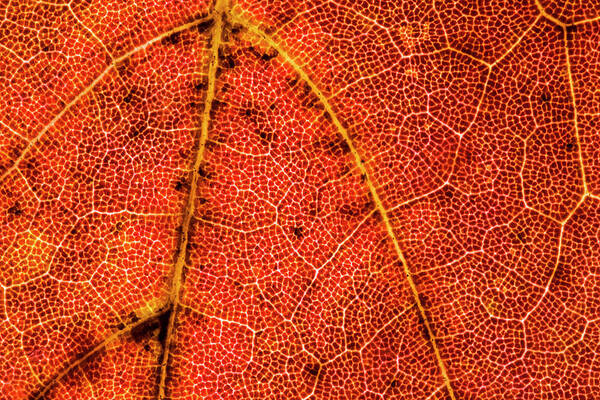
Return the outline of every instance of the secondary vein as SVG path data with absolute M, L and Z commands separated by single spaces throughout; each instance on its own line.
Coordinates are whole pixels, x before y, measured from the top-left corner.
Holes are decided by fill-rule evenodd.
M 174 266 L 169 301 L 171 312 L 168 323 L 160 369 L 160 376 L 158 392 L 158 400 L 167 399 L 166 388 L 166 379 L 169 365 L 170 351 L 173 344 L 175 325 L 181 297 L 183 274 L 185 268 L 187 247 L 189 240 L 190 227 L 195 209 L 198 185 L 200 177 L 199 170 L 203 161 L 208 135 L 211 109 L 215 94 L 216 75 L 218 67 L 218 51 L 221 44 L 224 14 L 227 7 L 227 0 L 217 0 L 214 10 L 215 21 L 212 32 L 209 67 L 208 72 L 208 82 L 202 119 L 197 151 L 193 166 L 190 191 L 184 213 L 181 231 L 181 238 L 176 261 Z

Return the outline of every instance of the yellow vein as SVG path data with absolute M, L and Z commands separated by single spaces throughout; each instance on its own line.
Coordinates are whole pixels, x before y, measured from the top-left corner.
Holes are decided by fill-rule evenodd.
M 215 94 L 215 84 L 218 65 L 218 51 L 221 44 L 223 23 L 227 0 L 217 0 L 214 11 L 215 23 L 212 33 L 210 56 L 208 71 L 208 83 L 201 125 L 198 147 L 192 171 L 191 187 L 184 214 L 181 230 L 181 239 L 172 279 L 169 302 L 171 307 L 171 313 L 169 318 L 160 369 L 160 377 L 158 393 L 158 399 L 167 399 L 165 386 L 171 346 L 173 341 L 175 321 L 180 301 L 183 273 L 185 265 L 187 247 L 191 222 L 194 213 L 198 182 L 200 178 L 199 170 L 203 159 L 208 136 L 211 109 Z
M 584 191 L 583 196 L 588 195 L 587 183 L 585 171 L 585 164 L 583 159 L 578 120 L 578 115 L 573 77 L 572 76 L 568 38 L 568 34 L 567 27 L 563 27 L 563 33 L 564 43 L 566 62 L 567 76 L 569 83 L 571 99 L 573 107 L 574 127 L 579 161 L 582 177 L 583 187 Z
M 134 329 L 160 317 L 165 311 L 159 311 L 128 326 L 120 330 L 113 333 L 86 353 L 77 359 L 73 361 L 48 382 L 33 398 L 33 400 L 41 400 L 51 388 L 65 377 L 69 373 L 89 359 L 103 350 L 109 345 L 118 339 L 131 333 Z
M 564 27 L 565 25 L 564 23 L 557 18 L 547 12 L 544 7 L 539 0 L 535 0 L 535 4 L 539 11 L 541 15 L 550 21 L 559 26 Z
M 394 231 L 386 210 L 366 169 L 364 162 L 355 147 L 346 129 L 339 120 L 328 100 L 313 81 L 299 65 L 272 37 L 261 30 L 238 15 L 232 15 L 232 19 L 266 42 L 271 47 L 295 70 L 303 81 L 307 83 L 318 98 L 331 118 L 332 121 L 346 142 L 362 175 L 366 177 L 365 181 L 381 216 L 388 234 L 392 241 L 393 245 L 398 257 L 401 262 L 415 302 L 430 340 L 444 383 L 451 399 L 456 400 L 445 365 L 441 357 L 434 334 L 419 296 L 416 285 L 413 278 Z
M 117 58 L 112 59 L 112 61 L 89 85 L 85 87 L 68 103 L 52 119 L 48 124 L 44 126 L 36 136 L 30 140 L 26 147 L 14 161 L 11 166 L 4 171 L 0 177 L 1 182 L 14 171 L 27 155 L 41 139 L 65 114 L 83 98 L 114 68 L 120 63 L 136 53 L 161 40 L 175 33 L 190 29 L 212 19 L 211 15 L 173 28 L 161 34 L 134 48 L 128 52 Z M 2 125 L 7 125 L 3 121 Z
M 568 23 L 563 22 L 559 19 L 548 13 L 544 7 L 539 0 L 535 0 L 535 4 L 539 11 L 542 16 L 559 26 L 565 28 L 571 26 L 584 25 L 582 24 L 592 23 L 600 20 L 600 15 L 593 17 L 580 20 Z

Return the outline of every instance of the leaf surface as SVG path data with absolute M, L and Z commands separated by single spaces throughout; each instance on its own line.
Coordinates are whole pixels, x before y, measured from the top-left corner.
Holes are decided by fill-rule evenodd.
M 336 1 L 252 0 L 110 2 L 92 0 L 64 3 L 19 1 L 1 5 L 0 190 L 0 399 L 594 399 L 600 396 L 598 364 L 600 235 L 600 119 L 600 4 L 594 1 Z

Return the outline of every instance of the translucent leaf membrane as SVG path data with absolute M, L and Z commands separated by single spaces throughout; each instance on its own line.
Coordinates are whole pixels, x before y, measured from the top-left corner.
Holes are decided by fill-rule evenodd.
M 570 48 L 575 103 L 578 111 L 578 128 L 580 137 L 582 153 L 582 161 L 585 168 L 585 177 L 589 191 L 595 195 L 600 195 L 600 148 L 598 144 L 600 140 L 600 99 L 600 50 L 600 21 L 569 29 L 568 41 Z
M 190 243 L 189 262 L 182 298 L 183 310 L 177 326 L 170 393 L 170 398 L 304 398 L 311 395 L 321 398 L 421 398 L 432 394 L 442 383 L 402 269 L 375 206 L 345 142 L 315 96 L 282 57 L 263 47 L 247 32 L 228 37 L 228 45 L 222 48 L 223 59 L 232 61 L 221 66 L 202 173 Z M 406 386 L 407 376 L 416 384 Z M 406 334 L 397 336 L 398 328 Z
M 45 399 L 75 400 L 82 399 L 99 400 L 103 399 L 134 400 L 154 399 L 156 395 L 156 382 L 158 370 L 158 361 L 161 350 L 161 346 L 154 336 L 144 338 L 122 338 L 111 343 L 100 353 L 80 364 L 59 380 L 55 386 L 45 395 Z
M 600 397 L 599 330 L 600 202 L 600 97 L 600 5 L 593 1 L 357 1 L 239 0 L 207 2 L 92 2 L 11 2 L 0 6 L 0 286 L 0 399 L 522 399 L 595 399 Z
M 598 19 L 600 16 L 600 2 L 597 0 L 569 0 L 565 1 L 553 0 L 539 0 L 537 3 L 545 12 L 563 22 L 567 24 L 588 20 Z
M 17 95 L 28 101 L 42 95 L 44 105 L 23 105 L 32 115 L 31 119 L 17 109 L 2 111 L 4 133 L 0 140 L 11 149 L 3 164 L 0 191 L 0 284 L 2 289 L 0 333 L 0 398 L 30 398 L 89 351 L 119 331 L 126 331 L 130 324 L 148 317 L 165 305 L 169 278 L 178 240 L 178 228 L 186 194 L 183 187 L 188 177 L 199 113 L 204 97 L 206 33 L 191 29 L 156 38 L 101 68 L 78 47 L 81 40 L 88 40 L 90 49 L 98 43 L 74 20 L 70 20 L 65 6 L 39 6 L 29 14 L 12 6 L 7 11 L 23 24 L 34 24 L 30 40 L 28 30 L 10 32 L 16 37 L 8 42 L 24 57 L 34 58 L 39 51 L 32 48 L 37 33 L 54 28 L 53 40 L 65 34 L 64 49 L 55 44 L 52 54 L 63 58 L 69 51 L 79 54 L 73 60 L 60 62 L 69 72 L 59 72 L 46 68 L 43 75 L 29 69 L 31 62 L 22 62 L 4 89 L 18 91 Z M 118 377 L 127 364 L 136 365 L 138 377 L 150 365 L 132 350 L 113 350 L 85 372 L 77 371 L 54 392 L 54 398 L 127 398 L 129 392 L 103 373 Z M 9 119 L 17 116 L 25 118 L 30 132 L 17 135 L 20 125 Z M 66 95 L 60 103 L 61 111 L 51 123 L 53 98 Z M 86 387 L 71 389 L 78 378 L 91 380 L 91 393 Z M 156 383 L 152 378 L 138 397 L 146 399 Z M 177 27 L 172 23 L 152 29 L 166 32 Z M 14 137 L 22 137 L 28 146 L 15 146 Z M 94 66 L 95 80 L 89 79 L 88 63 Z M 48 87 L 62 80 L 68 82 L 56 90 Z M 13 101 L 12 92 L 3 94 L 3 100 Z M 59 10 L 65 14 L 55 15 L 47 10 Z M 1 58 L 15 62 L 16 55 Z M 65 24 L 55 28 L 47 27 L 55 23 Z M 20 72 L 28 76 L 21 81 Z M 152 366 L 159 362 L 153 357 Z M 72 104 L 65 104 L 78 96 Z
M 509 50 L 516 40 L 531 26 L 538 14 L 534 1 L 524 0 L 495 0 L 491 1 L 459 0 L 450 1 L 436 0 L 434 6 L 438 13 L 450 46 L 469 55 L 474 56 L 491 63 L 495 61 Z

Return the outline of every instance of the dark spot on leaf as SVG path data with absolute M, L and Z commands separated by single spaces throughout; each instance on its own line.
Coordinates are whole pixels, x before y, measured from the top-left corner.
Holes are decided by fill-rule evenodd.
M 575 146 L 574 143 L 570 142 L 566 144 L 566 149 L 569 151 L 573 150 Z
M 278 56 L 278 52 L 275 50 L 271 53 L 265 53 L 260 56 L 260 59 L 267 62 Z
M 196 25 L 196 29 L 199 33 L 203 33 L 205 32 L 213 26 L 214 22 L 214 20 L 213 19 L 209 19 L 204 21 L 203 21 Z
M 117 327 L 119 330 L 123 330 L 125 328 L 125 324 L 121 323 L 120 322 L 117 326 Z
M 186 178 L 182 177 L 175 182 L 175 190 L 179 191 L 183 191 L 189 189 L 189 184 Z
M 237 33 L 241 32 L 242 28 L 242 26 L 240 25 L 233 25 L 231 29 L 231 33 L 233 34 L 237 34 Z
M 22 214 L 22 208 L 21 210 L 20 205 L 18 202 L 16 203 L 8 209 L 8 213 L 13 215 L 18 216 Z
M 128 315 L 131 320 L 132 323 L 134 323 L 138 321 L 139 321 L 139 317 L 134 312 L 130 312 L 129 315 Z
M 305 369 L 308 374 L 312 376 L 316 376 L 318 375 L 321 368 L 320 364 L 314 363 L 313 364 L 309 364 L 305 365 Z
M 295 237 L 299 239 L 303 238 L 304 236 L 304 228 L 300 226 L 296 226 L 298 227 L 294 227 L 292 232 Z
M 262 54 L 262 53 L 257 50 L 254 46 L 251 46 L 247 49 L 257 58 L 261 58 Z
M 206 80 L 201 80 L 197 82 L 196 82 L 193 87 L 195 91 L 200 92 L 201 92 L 207 89 L 208 85 Z
M 389 386 L 392 388 L 394 388 L 398 386 L 398 381 L 395 379 L 394 379 L 390 382 Z
M 312 93 L 312 89 L 310 85 L 310 84 L 305 81 L 303 81 L 301 87 L 302 85 L 302 90 L 305 96 L 307 96 Z
M 568 41 L 572 41 L 573 39 L 573 35 L 577 30 L 577 25 L 570 25 L 566 27 L 566 40 Z
M 232 69 L 236 67 L 236 62 L 233 56 L 229 55 L 223 55 L 221 59 L 222 59 L 221 64 L 224 68 L 228 69 Z
M 262 130 L 258 130 L 258 134 L 261 139 L 265 141 L 270 143 L 271 142 L 276 138 L 276 136 L 272 131 L 266 132 Z
M 143 345 L 145 346 L 143 347 L 146 352 L 151 352 L 151 348 L 150 345 L 146 344 L 147 345 Z
M 217 99 L 213 99 L 211 105 L 211 114 L 214 113 L 215 113 L 224 106 L 227 104 Z
M 377 221 L 383 221 L 383 219 L 379 210 L 375 210 L 373 213 L 371 218 L 372 218 Z
M 204 168 L 202 165 L 198 168 L 198 175 L 203 178 L 207 178 L 209 174 L 208 173 Z
M 169 45 L 175 45 L 179 43 L 181 39 L 181 32 L 175 32 L 171 34 L 162 39 L 162 44 Z
M 160 328 L 159 318 L 151 318 L 135 326 L 131 331 L 131 336 L 133 340 L 139 343 L 149 338 L 156 329 Z
M 551 95 L 547 92 L 543 92 L 540 97 L 541 101 L 545 103 L 549 102 L 551 98 Z
M 158 341 L 164 346 L 168 330 L 169 321 L 171 316 L 172 310 L 170 306 L 165 312 L 160 314 L 158 317 L 159 326 L 160 328 L 158 336 Z

